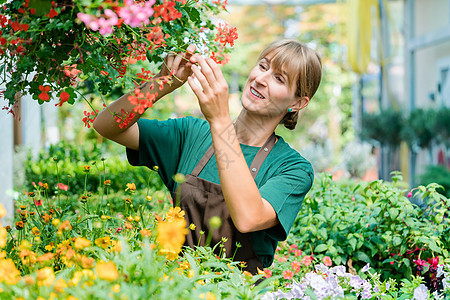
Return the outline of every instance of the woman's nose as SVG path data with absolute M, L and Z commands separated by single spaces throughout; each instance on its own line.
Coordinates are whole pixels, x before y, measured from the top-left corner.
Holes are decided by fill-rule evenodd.
M 255 80 L 258 84 L 265 85 L 266 85 L 270 76 L 269 71 L 265 71 L 267 72 L 262 72 L 257 75 L 255 79 Z

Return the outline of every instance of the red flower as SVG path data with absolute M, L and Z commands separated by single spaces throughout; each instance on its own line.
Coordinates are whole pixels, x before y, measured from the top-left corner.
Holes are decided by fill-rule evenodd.
M 52 7 L 49 13 L 50 14 L 45 15 L 48 16 L 49 18 L 53 18 L 57 16 L 58 14 L 58 12 L 53 8 Z
M 50 86 L 45 86 L 41 85 L 40 84 L 39 89 L 41 92 L 41 94 L 39 94 L 38 98 L 43 101 L 48 101 L 50 98 L 48 94 L 48 91 L 50 91 Z
M 82 119 L 83 123 L 84 121 L 85 127 L 91 128 L 90 123 L 93 123 L 95 119 L 97 114 L 98 114 L 98 110 L 94 111 L 96 112 L 90 112 L 84 111 L 85 118 Z
M 35 8 L 31 8 L 30 11 L 30 12 L 33 16 L 35 13 Z
M 21 24 L 20 26 L 23 31 L 28 31 L 29 27 L 29 24 Z
M 57 106 L 62 106 L 62 104 L 68 101 L 70 97 L 69 93 L 68 93 L 64 91 L 62 91 L 60 95 L 60 102 L 54 105 Z
M 413 261 L 417 266 L 421 266 L 422 267 L 427 265 L 427 262 L 425 260 L 421 260 L 419 257 L 417 260 L 413 260 Z
M 157 18 L 161 16 L 162 18 L 165 22 L 169 22 L 171 21 L 182 17 L 182 13 L 175 8 L 175 2 L 173 1 L 166 1 L 166 0 L 162 3 L 164 4 L 153 6 L 154 12 L 154 17 Z
M 40 200 L 35 199 L 34 202 L 35 200 L 35 205 L 37 206 L 41 206 L 43 203 L 43 201 L 39 199 Z
M 19 22 L 15 21 L 14 20 L 11 24 L 12 29 L 16 32 L 19 30 L 20 30 L 20 26 Z
M 66 191 L 68 190 L 68 185 L 66 185 L 62 183 L 58 183 L 57 186 L 59 189 Z
M 266 278 L 270 278 L 272 275 L 272 271 L 268 269 L 264 269 L 264 273 L 265 273 L 264 277 Z
M 230 25 L 226 24 L 220 23 L 218 29 L 217 27 L 218 32 L 215 41 L 218 41 L 223 44 L 224 47 L 228 42 L 232 47 L 234 46 L 234 42 L 238 37 L 237 28 L 235 27 L 231 27 Z

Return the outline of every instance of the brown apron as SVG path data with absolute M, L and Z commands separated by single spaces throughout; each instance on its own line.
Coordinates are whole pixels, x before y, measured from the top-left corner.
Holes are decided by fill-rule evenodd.
M 211 145 L 190 175 L 186 175 L 186 181 L 181 184 L 173 196 L 175 206 L 178 199 L 179 200 L 180 208 L 185 211 L 185 218 L 188 225 L 195 224 L 195 230 L 190 230 L 186 236 L 185 245 L 194 248 L 194 246 L 204 246 L 208 235 L 211 234 L 211 241 L 210 246 L 213 247 L 222 241 L 222 237 L 226 237 L 226 241 L 224 242 L 225 256 L 234 260 L 246 262 L 246 270 L 254 274 L 257 274 L 257 268 L 263 271 L 263 264 L 261 260 L 254 251 L 252 240 L 251 233 L 242 233 L 238 231 L 234 225 L 227 207 L 220 185 L 197 177 L 212 156 L 214 152 L 213 146 Z M 272 134 L 255 156 L 250 167 L 251 175 L 255 178 L 262 164 L 276 142 L 276 135 Z M 213 216 L 218 216 L 222 221 L 221 228 L 215 229 L 211 233 L 209 221 Z M 221 247 L 216 247 L 214 251 L 217 256 L 221 251 Z M 241 247 L 237 248 L 235 243 L 239 243 Z

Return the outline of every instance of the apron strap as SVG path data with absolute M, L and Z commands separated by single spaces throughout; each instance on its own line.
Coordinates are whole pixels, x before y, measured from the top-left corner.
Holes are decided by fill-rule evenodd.
M 262 147 L 259 150 L 255 156 L 251 164 L 250 169 L 252 175 L 254 180 L 262 164 L 272 149 L 276 142 L 276 137 L 274 133 L 272 134 Z M 214 153 L 213 145 L 211 145 L 206 152 L 194 169 L 190 175 L 198 176 L 199 174 L 206 165 Z
M 262 147 L 259 150 L 255 156 L 250 166 L 250 170 L 253 177 L 254 180 L 261 166 L 268 155 L 272 149 L 276 142 L 276 137 L 274 133 L 272 133 L 272 134 Z

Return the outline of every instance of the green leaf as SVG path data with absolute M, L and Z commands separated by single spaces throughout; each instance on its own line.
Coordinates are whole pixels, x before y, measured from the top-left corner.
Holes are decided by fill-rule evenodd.
M 335 210 L 330 207 L 326 207 L 324 213 L 326 220 L 331 220 L 332 217 L 335 212 Z
M 396 219 L 397 215 L 398 217 L 399 211 L 400 210 L 393 208 L 391 208 L 387 211 L 389 211 L 389 214 L 392 220 Z
M 326 228 L 322 228 L 318 230 L 318 234 L 323 240 L 327 240 L 328 238 L 327 232 Z
M 357 240 L 355 238 L 351 238 L 349 241 L 349 242 L 352 247 L 353 251 L 357 250 L 356 249 Z
M 398 236 L 395 236 L 393 239 L 393 244 L 394 246 L 398 246 L 402 243 L 402 239 Z
M 321 244 L 317 246 L 316 247 L 314 250 L 314 252 L 320 253 L 325 251 L 329 249 L 328 248 L 326 244 Z
M 370 257 L 366 254 L 360 251 L 359 251 L 354 254 L 354 257 L 359 260 L 367 263 L 371 263 L 371 261 Z

